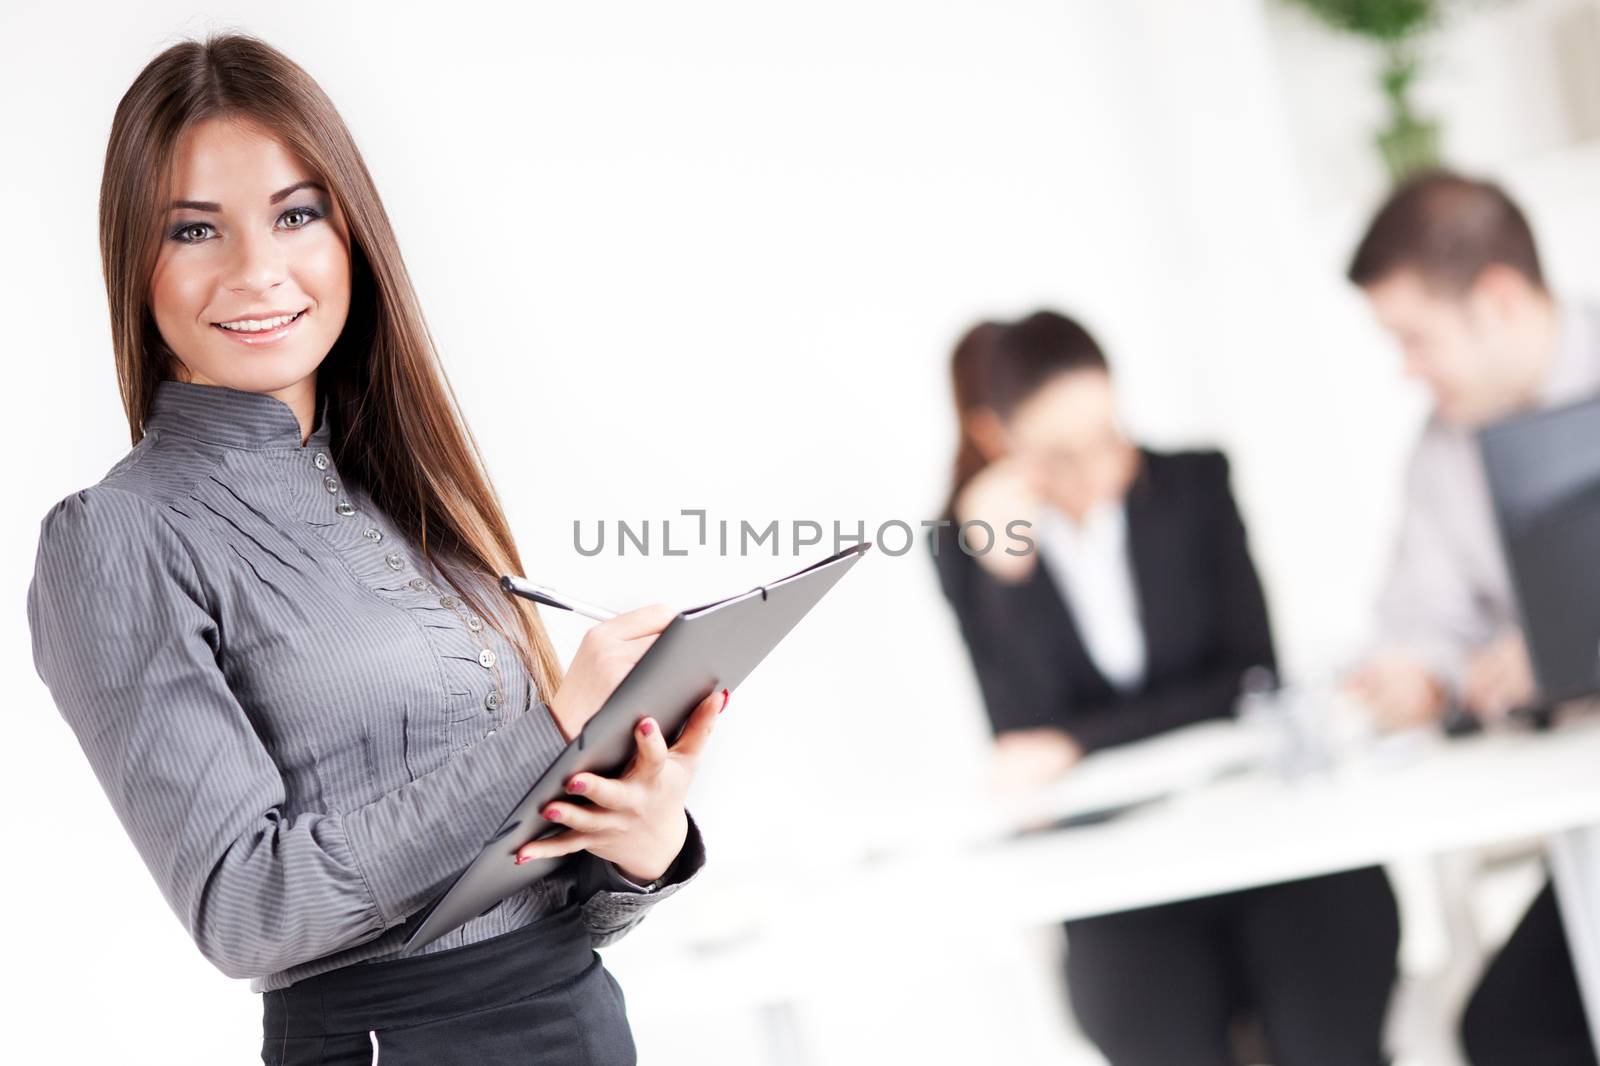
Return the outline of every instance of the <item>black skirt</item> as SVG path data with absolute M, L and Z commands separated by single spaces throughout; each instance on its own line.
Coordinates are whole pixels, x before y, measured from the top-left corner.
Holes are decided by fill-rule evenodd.
M 635 1066 L 637 1058 L 622 991 L 594 949 L 575 905 L 545 916 L 516 931 L 467 945 L 420 956 L 349 965 L 264 994 L 262 1061 L 270 1066 L 368 1066 L 444 1066 L 491 1063 L 573 1066 Z

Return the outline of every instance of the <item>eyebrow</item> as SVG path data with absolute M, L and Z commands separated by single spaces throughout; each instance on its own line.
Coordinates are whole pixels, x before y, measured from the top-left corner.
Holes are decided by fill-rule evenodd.
M 326 194 L 328 189 L 320 182 L 314 179 L 307 179 L 289 186 L 269 196 L 269 203 L 275 204 L 297 191 L 305 187 L 315 188 Z M 170 210 L 188 209 L 209 212 L 221 212 L 221 203 L 209 201 L 177 200 L 172 202 Z

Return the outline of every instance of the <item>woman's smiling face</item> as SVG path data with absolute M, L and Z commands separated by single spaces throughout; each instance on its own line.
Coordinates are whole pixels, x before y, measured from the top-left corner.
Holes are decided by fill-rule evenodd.
M 192 127 L 181 137 L 174 160 L 171 202 L 150 287 L 150 309 L 161 336 L 183 364 L 189 381 L 271 393 L 304 389 L 344 328 L 351 300 L 351 258 L 348 232 L 341 210 L 320 179 L 270 132 L 246 119 L 208 119 Z

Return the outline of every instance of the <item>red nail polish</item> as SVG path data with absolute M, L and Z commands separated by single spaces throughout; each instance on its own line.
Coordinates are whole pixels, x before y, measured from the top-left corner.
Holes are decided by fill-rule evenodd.
M 586 789 L 586 783 L 580 779 L 575 779 L 569 783 L 567 790 L 573 793 L 583 793 Z
M 519 856 L 515 860 L 515 865 L 520 865 L 531 860 L 532 856 Z
M 718 712 L 720 714 L 726 707 L 731 698 L 730 693 L 728 689 L 723 689 L 723 700 Z
M 654 722 L 646 718 L 642 723 L 640 727 L 640 732 L 645 735 L 651 735 L 654 731 Z
M 553 821 L 559 820 L 560 812 L 557 808 L 548 808 L 543 812 L 543 816 L 546 820 Z

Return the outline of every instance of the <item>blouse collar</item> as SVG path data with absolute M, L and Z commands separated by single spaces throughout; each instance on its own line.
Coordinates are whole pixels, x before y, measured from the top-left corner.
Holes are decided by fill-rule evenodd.
M 157 382 L 144 423 L 145 431 L 168 431 L 227 447 L 256 450 L 302 447 L 300 423 L 292 408 L 276 396 L 223 386 L 164 379 Z M 325 447 L 329 444 L 328 397 L 325 393 L 318 400 L 318 422 L 303 447 Z

